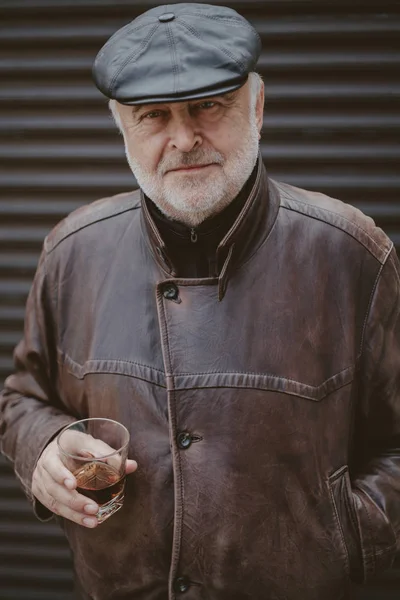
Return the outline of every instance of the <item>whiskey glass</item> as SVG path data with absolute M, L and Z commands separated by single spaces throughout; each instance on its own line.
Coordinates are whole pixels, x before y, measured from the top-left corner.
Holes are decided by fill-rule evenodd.
M 99 510 L 96 516 L 100 524 L 120 509 L 123 505 L 125 486 L 125 470 L 130 438 L 129 431 L 119 422 L 105 418 L 88 418 L 73 423 L 65 427 L 58 435 L 57 442 L 60 457 L 63 463 L 77 479 L 77 491 L 96 502 L 99 506 Z

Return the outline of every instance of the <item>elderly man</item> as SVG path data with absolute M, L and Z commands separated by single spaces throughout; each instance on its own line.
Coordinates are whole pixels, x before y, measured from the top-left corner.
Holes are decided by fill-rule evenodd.
M 158 600 L 186 598 L 194 600 L 335 600 L 352 598 L 352 581 L 364 582 L 393 563 L 400 526 L 400 389 L 399 266 L 392 243 L 370 218 L 337 200 L 268 179 L 259 151 L 264 99 L 262 82 L 254 70 L 260 51 L 260 39 L 252 26 L 232 9 L 204 4 L 177 4 L 153 8 L 114 34 L 100 51 L 94 66 L 95 82 L 107 97 L 124 139 L 127 158 L 141 190 L 102 199 L 71 214 L 47 237 L 27 306 L 25 334 L 15 353 L 16 373 L 7 379 L 1 402 L 3 450 L 9 457 L 40 519 L 56 512 L 71 545 L 82 598 L 101 600 Z M 98 506 L 76 490 L 76 480 L 59 459 L 55 437 L 64 425 L 88 416 L 107 417 L 123 422 L 131 434 L 127 487 L 124 508 L 99 526 L 96 516 Z

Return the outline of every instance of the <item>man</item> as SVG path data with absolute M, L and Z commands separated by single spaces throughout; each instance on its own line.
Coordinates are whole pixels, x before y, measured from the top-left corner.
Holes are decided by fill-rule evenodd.
M 159 600 L 180 598 L 220 600 L 335 600 L 352 598 L 352 581 L 364 582 L 392 564 L 400 529 L 400 391 L 399 265 L 391 242 L 369 217 L 336 200 L 268 179 L 258 150 L 263 113 L 263 87 L 254 70 L 260 51 L 260 39 L 250 24 L 231 9 L 203 4 L 177 4 L 153 8 L 116 33 L 100 51 L 94 66 L 95 82 L 107 97 L 123 135 L 128 160 L 141 190 L 104 199 L 71 214 L 47 238 L 27 306 L 25 336 L 15 352 L 16 373 L 7 379 L 1 402 L 3 451 L 14 461 L 16 472 L 41 519 L 57 513 L 73 550 L 82 597 L 100 600 Z M 76 491 L 76 479 L 60 462 L 55 437 L 62 427 L 74 420 L 90 416 L 115 418 L 131 430 L 131 445 L 125 507 L 99 526 L 95 515 L 98 507 Z

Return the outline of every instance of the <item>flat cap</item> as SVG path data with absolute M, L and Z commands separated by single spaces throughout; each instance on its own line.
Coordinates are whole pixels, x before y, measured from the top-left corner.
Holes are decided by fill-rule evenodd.
M 112 35 L 98 53 L 93 66 L 93 75 L 96 85 L 104 95 L 123 104 L 137 104 L 191 100 L 233 91 L 245 83 L 249 73 L 253 71 L 261 52 L 261 40 L 255 28 L 232 8 L 196 3 L 179 3 L 155 7 L 147 11 Z

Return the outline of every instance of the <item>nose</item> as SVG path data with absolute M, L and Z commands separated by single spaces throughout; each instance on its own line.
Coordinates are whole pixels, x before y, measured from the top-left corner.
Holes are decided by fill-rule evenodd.
M 182 152 L 189 152 L 200 145 L 202 142 L 202 138 L 199 132 L 196 128 L 196 125 L 189 115 L 181 116 L 170 123 L 170 140 L 169 144 L 171 148 L 176 149 Z

